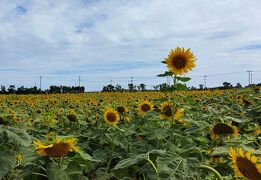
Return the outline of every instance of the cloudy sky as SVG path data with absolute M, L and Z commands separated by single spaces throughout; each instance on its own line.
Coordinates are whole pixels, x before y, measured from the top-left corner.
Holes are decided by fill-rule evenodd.
M 207 0 L 54 0 L 0 0 L 0 85 L 14 84 L 18 86 L 39 86 L 39 76 L 43 77 L 42 81 L 44 89 L 52 84 L 57 85 L 73 85 L 78 84 L 78 76 L 81 76 L 81 84 L 85 86 L 87 91 L 101 90 L 102 86 L 111 82 L 126 87 L 132 76 L 135 84 L 145 83 L 149 89 L 156 84 L 166 82 L 166 78 L 157 78 L 156 75 L 166 71 L 165 65 L 160 63 L 168 54 L 170 50 L 180 46 L 191 49 L 197 58 L 195 69 L 187 75 L 193 78 L 188 85 L 197 86 L 204 83 L 203 75 L 207 75 L 207 86 L 218 86 L 227 81 L 235 85 L 238 81 L 243 85 L 248 84 L 247 70 L 253 70 L 253 84 L 261 81 L 261 0 L 223 0 L 219 1 Z

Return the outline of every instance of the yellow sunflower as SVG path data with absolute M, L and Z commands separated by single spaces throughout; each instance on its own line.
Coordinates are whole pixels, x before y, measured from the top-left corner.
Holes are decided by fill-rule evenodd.
M 161 111 L 160 118 L 163 120 L 172 118 L 172 113 L 173 115 L 172 110 L 172 104 L 168 102 L 164 102 L 163 104 L 162 102 L 160 109 Z
M 38 154 L 49 157 L 61 157 L 65 156 L 70 152 L 79 152 L 79 148 L 75 146 L 77 139 L 75 138 L 57 138 L 51 142 L 44 143 L 39 140 L 34 141 L 34 143 L 36 146 L 36 148 L 35 149 Z
M 72 122 L 76 122 L 77 121 L 77 117 L 76 114 L 72 113 L 71 113 L 67 115 L 67 119 Z
M 109 108 L 110 109 L 106 109 L 104 113 L 104 119 L 107 124 L 114 125 L 118 124 L 120 119 L 120 116 L 118 112 L 114 110 Z
M 186 49 L 178 47 L 174 50 L 171 50 L 171 51 L 167 58 L 165 58 L 165 61 L 167 65 L 170 72 L 174 73 L 174 75 L 180 75 L 185 74 L 190 70 L 195 67 L 195 61 L 196 59 L 194 55 L 190 50 L 191 49 L 184 50 Z
M 261 178 L 261 164 L 258 164 L 257 162 L 258 158 L 257 157 L 252 155 L 249 151 L 244 154 L 242 148 L 236 149 L 231 148 L 229 154 L 231 156 L 233 164 L 232 166 L 235 172 L 235 175 L 238 177 L 246 177 L 247 179 L 254 180 L 260 180 Z
M 120 115 L 120 119 L 121 121 L 125 121 L 130 122 L 130 119 L 128 115 L 129 113 L 129 111 L 126 107 L 122 106 L 118 106 L 116 109 L 116 110 L 119 114 Z
M 118 106 L 116 109 L 119 114 L 121 114 L 128 113 L 128 109 L 123 106 Z
M 208 106 L 203 106 L 202 105 L 201 110 L 206 111 L 208 110 Z
M 261 126 L 259 124 L 257 128 L 255 131 L 255 135 L 258 136 L 260 133 L 261 135 Z
M 138 105 L 138 110 L 140 114 L 144 114 L 149 111 L 154 109 L 154 107 L 152 103 L 151 103 L 147 100 L 145 100 L 142 104 Z
M 225 162 L 223 161 L 225 160 L 221 157 L 223 156 L 217 155 L 213 156 L 211 156 L 209 160 L 210 163 L 213 164 L 217 164 Z
M 215 124 L 212 128 L 210 128 L 209 132 L 212 140 L 214 140 L 218 139 L 220 135 L 225 135 L 227 138 L 228 141 L 230 139 L 230 135 L 233 134 L 234 137 L 238 136 L 238 131 L 237 127 L 234 126 L 229 124 L 223 123 L 219 123 Z
M 174 116 L 175 120 L 180 120 L 184 113 L 183 113 L 182 109 L 178 108 L 176 108 Z

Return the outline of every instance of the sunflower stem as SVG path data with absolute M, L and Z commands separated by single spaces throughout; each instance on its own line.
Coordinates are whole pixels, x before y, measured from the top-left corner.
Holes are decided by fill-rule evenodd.
M 174 76 L 173 79 L 173 84 L 174 88 L 172 92 L 172 118 L 171 127 L 173 127 L 174 123 L 174 122 L 175 118 L 174 120 L 175 110 L 175 97 L 176 89 L 175 89 L 177 78 L 176 80 L 176 76 Z
M 206 165 L 200 165 L 199 168 L 208 170 L 209 171 L 210 171 L 215 174 L 215 175 L 219 180 L 223 180 L 223 178 L 218 171 L 211 167 Z
M 63 157 L 59 157 L 58 162 L 59 167 L 62 167 L 63 161 Z
M 158 174 L 158 171 L 154 163 L 150 160 L 149 156 L 149 154 L 147 158 L 144 158 L 150 163 L 154 170 L 155 170 L 156 174 Z

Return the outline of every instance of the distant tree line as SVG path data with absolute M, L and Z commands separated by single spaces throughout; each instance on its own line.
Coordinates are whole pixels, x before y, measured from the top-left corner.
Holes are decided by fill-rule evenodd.
M 27 88 L 23 86 L 16 88 L 15 85 L 10 85 L 7 89 L 5 86 L 1 86 L 0 93 L 1 94 L 42 94 L 49 93 L 47 94 L 59 93 L 81 93 L 85 92 L 85 90 L 84 86 L 57 86 L 53 85 L 49 87 L 49 88 L 45 90 L 41 90 L 36 87 L 37 86 L 33 87 Z M 103 87 L 101 91 L 104 92 L 122 92 L 127 91 L 131 92 L 144 91 L 160 91 L 164 92 L 168 91 L 172 89 L 172 86 L 166 83 L 159 84 L 152 87 L 154 88 L 150 89 L 146 89 L 146 85 L 142 83 L 138 85 L 130 84 L 129 83 L 127 89 L 123 88 L 122 86 L 118 84 L 114 87 L 111 83 Z M 203 84 L 199 84 L 199 88 L 192 86 L 193 87 L 188 87 L 188 90 L 201 90 L 208 89 L 213 90 L 217 89 L 221 90 L 228 89 L 242 88 L 242 85 L 238 82 L 234 87 L 231 83 L 227 82 L 223 82 L 223 86 L 207 88 L 205 88 Z M 245 87 L 256 86 L 261 86 L 261 83 L 257 84 L 252 84 Z
M 115 87 L 111 84 L 107 85 L 108 86 L 103 86 L 102 92 L 118 92 L 129 91 L 133 92 L 140 91 L 161 91 L 165 92 L 171 90 L 173 86 L 166 83 L 164 83 L 153 86 L 153 89 L 148 90 L 147 88 L 146 90 L 146 85 L 142 83 L 142 84 L 139 85 L 129 84 L 127 89 L 122 88 L 118 83 Z M 231 83 L 227 82 L 223 82 L 223 86 L 213 87 L 209 88 L 205 88 L 203 84 L 200 84 L 198 88 L 193 86 L 192 87 L 188 87 L 188 90 L 196 90 L 213 89 L 211 90 L 217 89 L 222 90 L 227 89 L 242 88 L 242 85 L 239 83 L 237 83 L 234 87 Z M 261 83 L 257 84 L 255 84 L 249 85 L 252 86 L 261 86 Z M 249 86 L 245 86 L 248 87 L 250 87 Z
M 111 84 L 104 86 L 103 85 L 102 92 L 113 92 L 118 91 L 116 92 L 131 91 L 147 91 L 146 86 L 146 85 L 142 83 L 138 85 L 130 84 L 128 84 L 128 89 L 125 89 L 120 86 L 122 85 L 116 84 L 118 85 L 114 86 Z
M 41 90 L 36 87 L 37 86 L 33 87 L 27 88 L 23 86 L 16 88 L 15 85 L 10 85 L 7 89 L 5 86 L 1 86 L 0 93 L 1 94 L 38 94 L 47 93 L 51 94 L 56 93 L 80 93 L 84 92 L 85 89 L 82 85 L 81 87 L 77 86 L 57 86 L 53 85 L 49 87 L 49 88 L 45 90 Z

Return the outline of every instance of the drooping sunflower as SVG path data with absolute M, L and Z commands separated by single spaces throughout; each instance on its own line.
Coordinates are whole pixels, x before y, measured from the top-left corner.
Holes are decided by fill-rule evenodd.
M 196 58 L 192 52 L 191 53 L 190 49 L 184 50 L 186 49 L 178 47 L 174 50 L 171 50 L 170 53 L 166 59 L 165 57 L 165 61 L 167 65 L 170 72 L 174 73 L 174 75 L 180 75 L 185 74 L 190 70 L 195 67 L 195 62 Z
M 67 119 L 72 122 L 76 122 L 77 121 L 77 117 L 76 114 L 72 113 L 71 113 L 67 115 Z
M 226 136 L 228 140 L 230 139 L 230 135 L 233 135 L 234 137 L 238 136 L 238 131 L 237 127 L 230 124 L 222 123 L 218 123 L 216 124 L 209 130 L 210 136 L 212 140 L 215 140 L 219 138 L 219 136 L 224 135 Z
M 122 106 L 118 106 L 116 109 L 116 110 L 119 114 L 120 115 L 120 119 L 121 121 L 125 121 L 130 122 L 130 119 L 128 115 L 129 113 L 129 111 L 126 107 Z
M 119 123 L 120 117 L 119 113 L 113 109 L 109 109 L 111 108 L 107 109 L 106 109 L 104 113 L 104 119 L 106 123 L 111 125 L 115 125 Z
M 75 138 L 57 138 L 51 142 L 44 143 L 39 140 L 34 141 L 34 143 L 36 146 L 36 148 L 35 149 L 38 154 L 48 157 L 61 157 L 65 156 L 70 152 L 79 152 L 79 148 L 75 146 L 77 141 L 77 139 Z
M 118 106 L 116 109 L 118 113 L 122 115 L 122 114 L 127 113 L 128 113 L 128 109 L 123 106 Z
M 239 177 L 246 177 L 247 179 L 254 180 L 260 180 L 261 178 L 261 164 L 258 164 L 257 161 L 259 159 L 250 152 L 249 151 L 244 154 L 242 148 L 236 149 L 231 148 L 229 154 L 231 156 L 233 164 L 232 166 L 235 172 L 235 175 Z
M 168 119 L 172 118 L 173 113 L 172 112 L 172 104 L 168 102 L 163 102 L 160 107 L 161 112 L 160 117 L 162 120 Z
M 144 114 L 149 111 L 154 109 L 154 107 L 152 103 L 151 103 L 147 100 L 144 101 L 144 102 L 138 105 L 138 110 L 140 114 Z

